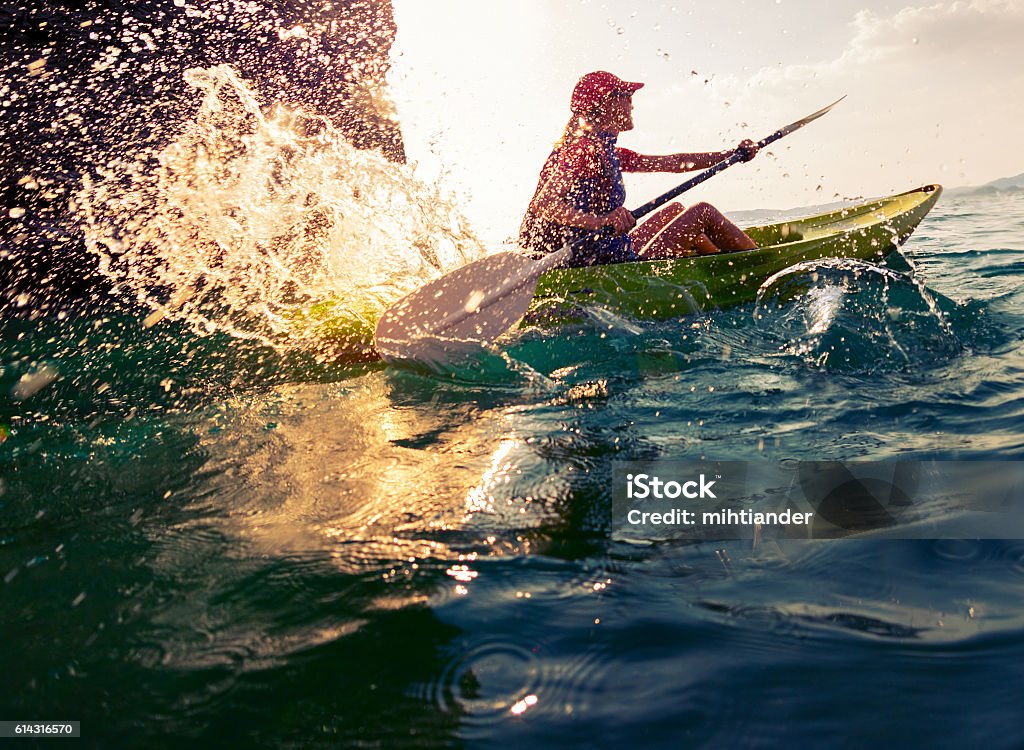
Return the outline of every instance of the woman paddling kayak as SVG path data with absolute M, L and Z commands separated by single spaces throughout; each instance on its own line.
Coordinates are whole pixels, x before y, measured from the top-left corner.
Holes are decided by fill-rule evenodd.
M 580 266 L 688 256 L 756 248 L 756 243 L 710 204 L 701 202 L 687 208 L 673 201 L 637 227 L 633 215 L 624 207 L 625 193 L 621 172 L 684 172 L 707 168 L 738 152 L 748 161 L 757 154 L 757 144 L 746 139 L 730 152 L 684 153 L 660 156 L 644 155 L 616 146 L 617 134 L 632 129 L 632 95 L 644 84 L 624 81 L 605 70 L 585 74 L 577 83 L 571 97 L 572 115 L 563 135 L 544 164 L 537 187 L 520 228 L 519 245 L 536 256 L 558 250 L 569 243 L 580 241 L 571 265 Z M 598 234 L 608 226 L 612 235 Z

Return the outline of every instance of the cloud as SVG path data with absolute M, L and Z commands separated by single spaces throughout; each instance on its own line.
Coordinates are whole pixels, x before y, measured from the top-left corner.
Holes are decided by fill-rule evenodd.
M 742 84 L 744 88 L 784 90 L 836 80 L 855 84 L 866 79 L 877 85 L 886 74 L 901 76 L 886 82 L 888 88 L 898 90 L 906 79 L 924 79 L 933 83 L 936 92 L 941 91 L 949 80 L 962 84 L 982 83 L 990 75 L 1015 77 L 1022 72 L 1024 55 L 1021 51 L 1021 41 L 1024 37 L 1024 4 L 999 0 L 975 0 L 964 2 L 957 1 L 922 7 L 908 7 L 888 16 L 869 10 L 858 11 L 851 24 L 852 36 L 846 47 L 836 57 L 813 63 L 761 69 L 751 79 L 742 82 L 734 77 L 728 81 L 735 87 Z M 977 78 L 974 73 L 988 74 Z
M 853 23 L 855 35 L 839 62 L 846 64 L 869 63 L 898 63 L 912 60 L 954 58 L 961 60 L 968 58 L 974 62 L 1019 48 L 1024 31 L 1024 5 L 1006 0 L 973 0 L 969 2 L 942 3 L 924 7 L 908 7 L 891 16 L 884 16 L 869 10 L 859 11 Z
M 1015 144 L 1024 115 L 1024 45 L 1024 2 L 1000 0 L 957 0 L 924 6 L 907 7 L 890 15 L 862 9 L 851 20 L 849 41 L 833 57 L 816 62 L 765 67 L 746 78 L 734 76 L 716 80 L 704 95 L 721 107 L 764 125 L 787 122 L 845 93 L 849 98 L 825 119 L 813 125 L 814 137 L 779 143 L 780 157 L 774 170 L 762 163 L 760 181 L 775 181 L 774 195 L 789 195 L 791 204 L 823 192 L 825 198 L 862 192 L 875 194 L 912 187 L 912 183 L 938 181 L 952 185 L 978 183 L 1024 171 L 1024 158 Z M 817 189 L 826 174 L 825 189 Z

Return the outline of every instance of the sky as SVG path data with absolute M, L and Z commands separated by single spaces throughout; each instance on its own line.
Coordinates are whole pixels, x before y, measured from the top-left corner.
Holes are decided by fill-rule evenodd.
M 544 160 L 569 118 L 569 96 L 580 74 L 603 69 L 646 85 L 634 97 L 635 130 L 620 135 L 619 145 L 650 154 L 722 150 L 747 137 L 756 140 L 846 95 L 833 112 L 771 146 L 753 162 L 736 166 L 683 196 L 683 202 L 709 201 L 726 211 L 809 206 L 862 196 L 878 196 L 936 182 L 949 186 L 975 185 L 1024 172 L 1024 152 L 1019 141 L 1024 109 L 1024 0 L 722 0 L 718 5 L 694 0 L 627 2 L 524 0 L 498 3 L 475 0 L 394 0 L 398 33 L 388 80 L 410 157 L 428 181 L 443 173 L 481 238 L 496 244 L 514 235 Z M 684 180 L 688 175 L 627 175 L 627 207 L 635 207 Z

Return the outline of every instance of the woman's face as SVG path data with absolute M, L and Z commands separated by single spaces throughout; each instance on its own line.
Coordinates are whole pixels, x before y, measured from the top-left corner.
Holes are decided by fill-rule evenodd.
M 607 97 L 593 120 L 593 124 L 598 130 L 611 133 L 618 133 L 630 130 L 634 127 L 632 115 L 632 94 L 626 93 L 614 92 Z

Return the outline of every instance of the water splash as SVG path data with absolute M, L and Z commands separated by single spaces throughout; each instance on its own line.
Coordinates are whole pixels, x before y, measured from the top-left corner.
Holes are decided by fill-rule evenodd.
M 183 125 L 175 139 L 159 151 L 112 161 L 85 181 L 76 205 L 89 249 L 100 257 L 101 272 L 154 311 L 145 321 L 150 326 L 163 317 L 185 320 L 200 334 L 219 332 L 285 349 L 322 347 L 307 311 L 328 304 L 331 317 L 353 322 L 350 340 L 332 344 L 364 351 L 368 346 L 366 334 L 385 307 L 406 292 L 482 254 L 482 248 L 453 201 L 440 186 L 417 182 L 413 167 L 388 161 L 379 152 L 355 149 L 327 119 L 287 106 L 261 107 L 252 88 L 227 64 L 188 70 L 184 80 L 203 94 L 202 102 L 193 119 Z
M 760 327 L 781 340 L 777 350 L 784 356 L 796 357 L 815 367 L 844 372 L 869 372 L 904 369 L 950 358 L 960 353 L 962 345 L 946 315 L 956 305 L 931 291 L 915 279 L 888 268 L 853 259 L 827 259 L 795 265 L 769 278 L 759 289 L 754 317 Z

